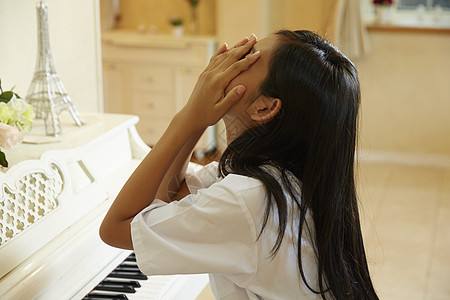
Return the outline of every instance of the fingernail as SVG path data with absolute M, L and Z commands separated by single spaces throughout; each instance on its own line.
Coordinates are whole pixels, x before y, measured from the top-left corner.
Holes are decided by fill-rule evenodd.
M 246 88 L 243 86 L 239 86 L 236 91 L 238 95 L 242 95 L 245 91 Z
M 254 57 L 256 57 L 260 55 L 260 51 L 259 50 L 257 51 L 252 54 L 250 54 Z

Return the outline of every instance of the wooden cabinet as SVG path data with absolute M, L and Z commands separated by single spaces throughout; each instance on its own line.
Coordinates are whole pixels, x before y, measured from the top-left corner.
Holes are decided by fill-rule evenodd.
M 123 111 L 122 94 L 123 87 L 122 86 L 123 71 L 119 68 L 119 64 L 111 62 L 103 62 L 103 82 L 104 88 L 103 92 L 104 98 L 104 108 L 105 112 L 112 112 L 119 113 Z
M 135 33 L 122 31 L 103 32 L 102 41 L 104 101 L 105 112 L 134 114 L 139 116 L 140 120 L 136 127 L 143 140 L 151 146 L 155 143 L 164 131 L 173 116 L 188 100 L 199 75 L 207 65 L 216 48 L 215 39 L 206 37 L 190 37 L 176 38 L 171 36 L 151 35 L 140 35 Z M 197 149 L 208 150 L 215 146 L 214 137 L 214 128 L 209 128 L 197 145 Z

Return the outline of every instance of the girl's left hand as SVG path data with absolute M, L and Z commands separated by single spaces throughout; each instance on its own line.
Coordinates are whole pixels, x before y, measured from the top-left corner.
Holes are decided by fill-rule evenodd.
M 244 59 L 240 59 L 249 52 L 257 40 L 256 36 L 252 34 L 249 40 L 246 38 L 229 50 L 226 44 L 222 45 L 213 56 L 205 70 L 201 73 L 188 102 L 178 114 L 183 116 L 187 123 L 195 130 L 202 130 L 209 126 L 217 123 L 242 96 L 246 88 L 242 85 L 238 85 L 225 95 L 225 89 L 233 79 L 257 61 L 260 55 L 259 51 L 248 55 Z

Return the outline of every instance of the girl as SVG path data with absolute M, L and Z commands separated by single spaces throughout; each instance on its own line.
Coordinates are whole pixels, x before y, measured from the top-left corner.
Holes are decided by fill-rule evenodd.
M 354 180 L 354 159 L 357 129 L 357 116 L 360 99 L 359 83 L 354 65 L 330 43 L 309 31 L 281 31 L 257 42 L 254 35 L 229 49 L 225 43 L 220 47 L 200 77 L 187 104 L 176 115 L 163 135 L 124 186 L 104 219 L 99 232 L 103 240 L 113 246 L 135 250 L 140 269 L 146 274 L 209 273 L 212 291 L 218 299 L 378 299 L 370 278 L 361 234 Z M 186 175 L 186 167 L 194 146 L 205 129 L 223 118 L 226 126 L 228 146 L 218 164 L 210 164 L 192 176 Z

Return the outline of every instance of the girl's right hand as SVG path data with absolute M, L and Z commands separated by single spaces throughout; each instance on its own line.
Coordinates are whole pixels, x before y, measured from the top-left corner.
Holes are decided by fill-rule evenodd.
M 234 78 L 247 69 L 258 60 L 260 55 L 259 51 L 246 56 L 257 41 L 256 35 L 252 34 L 249 40 L 246 38 L 232 48 L 228 48 L 224 43 L 213 56 L 205 70 L 201 73 L 188 102 L 178 114 L 182 116 L 188 126 L 196 130 L 202 130 L 209 126 L 217 123 L 242 96 L 246 88 L 242 85 L 238 85 L 225 95 L 225 89 Z M 245 58 L 241 59 L 244 55 Z

